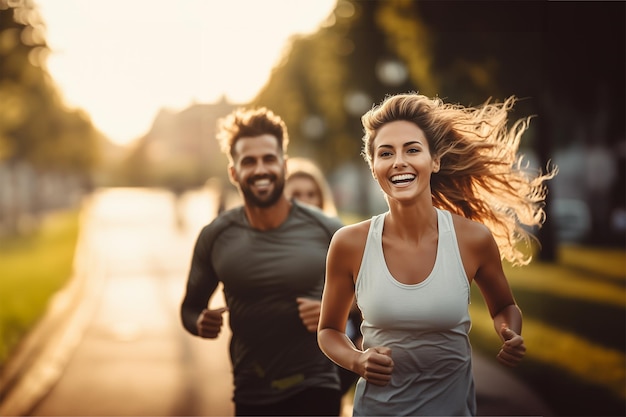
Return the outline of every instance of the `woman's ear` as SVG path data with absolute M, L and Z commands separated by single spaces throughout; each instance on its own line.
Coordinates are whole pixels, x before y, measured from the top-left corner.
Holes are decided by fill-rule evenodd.
M 434 158 L 433 163 L 433 173 L 438 173 L 440 170 L 440 159 L 437 157 L 438 158 Z

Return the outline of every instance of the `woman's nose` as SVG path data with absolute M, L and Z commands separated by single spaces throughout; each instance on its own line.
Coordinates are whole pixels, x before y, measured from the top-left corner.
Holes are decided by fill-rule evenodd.
M 394 167 L 406 166 L 407 165 L 406 162 L 403 157 L 402 154 L 397 154 L 394 160 Z

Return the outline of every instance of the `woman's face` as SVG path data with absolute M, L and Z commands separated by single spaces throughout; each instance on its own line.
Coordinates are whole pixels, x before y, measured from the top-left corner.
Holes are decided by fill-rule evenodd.
M 301 202 L 306 203 L 323 209 L 323 203 L 321 191 L 314 180 L 309 177 L 296 175 L 296 176 L 291 177 L 286 181 L 285 190 L 285 195 L 290 199 L 295 199 Z
M 423 131 L 414 123 L 402 120 L 398 120 L 389 123 L 380 128 L 374 141 L 372 165 L 372 173 L 382 189 L 390 198 L 399 199 L 412 199 L 425 193 L 430 199 L 430 178 L 432 173 L 439 170 L 439 160 L 433 157 L 430 152 L 428 142 Z

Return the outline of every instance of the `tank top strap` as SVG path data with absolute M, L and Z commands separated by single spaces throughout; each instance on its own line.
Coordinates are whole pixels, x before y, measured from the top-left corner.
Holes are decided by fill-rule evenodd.
M 449 260 L 453 262 L 456 266 L 458 273 L 454 275 L 457 276 L 463 281 L 459 283 L 468 289 L 468 304 L 471 304 L 469 293 L 470 295 L 471 286 L 464 267 L 454 226 L 452 215 L 449 211 L 438 209 L 436 209 L 438 214 L 439 239 L 441 240 L 440 249 L 446 253 Z

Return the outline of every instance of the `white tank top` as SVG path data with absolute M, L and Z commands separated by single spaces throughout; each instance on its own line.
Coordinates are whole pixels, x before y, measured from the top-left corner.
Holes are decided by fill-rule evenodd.
M 437 209 L 438 227 L 438 244 L 435 264 L 429 276 L 423 281 L 414 285 L 402 284 L 394 278 L 387 267 L 383 253 L 382 240 L 385 213 L 373 217 L 371 223 L 355 288 L 357 303 L 363 315 L 362 329 L 364 350 L 377 345 L 391 348 L 394 367 L 390 384 L 380 387 L 369 384 L 362 378 L 358 380 L 354 401 L 354 416 L 406 416 L 410 415 L 451 416 L 475 415 L 476 411 L 474 386 L 471 359 L 471 348 L 468 336 L 471 326 L 468 308 L 470 297 L 470 285 L 463 266 L 450 212 Z

